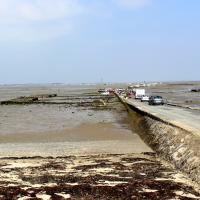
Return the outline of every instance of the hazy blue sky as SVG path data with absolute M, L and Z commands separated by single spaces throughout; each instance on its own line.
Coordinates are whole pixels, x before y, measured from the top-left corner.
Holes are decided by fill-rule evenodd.
M 200 80 L 200 0 L 0 0 L 0 83 L 40 83 L 61 82 L 68 83 L 99 82 L 102 80 L 106 82 L 156 81 L 181 80 Z

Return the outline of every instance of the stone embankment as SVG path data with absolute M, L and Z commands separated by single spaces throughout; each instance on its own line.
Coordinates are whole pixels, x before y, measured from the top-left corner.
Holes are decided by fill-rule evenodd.
M 120 99 L 125 105 L 130 115 L 130 119 L 132 127 L 133 127 L 134 131 L 137 131 L 146 143 L 155 151 L 161 156 L 165 159 L 169 161 L 178 169 L 188 174 L 190 178 L 200 184 L 200 135 L 197 134 L 197 132 L 192 132 L 192 129 L 185 129 L 184 124 L 183 127 L 177 125 L 177 123 L 165 120 L 166 119 L 162 115 L 157 115 L 157 113 L 151 112 L 151 113 L 142 109 L 136 104 L 128 102 L 125 99 L 121 98 Z

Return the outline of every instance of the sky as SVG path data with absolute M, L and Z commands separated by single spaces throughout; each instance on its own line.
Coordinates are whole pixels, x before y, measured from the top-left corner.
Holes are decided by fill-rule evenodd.
M 200 1 L 198 0 L 0 0 L 0 84 L 46 83 L 87 83 L 110 82 L 165 81 L 177 81 L 200 80 Z

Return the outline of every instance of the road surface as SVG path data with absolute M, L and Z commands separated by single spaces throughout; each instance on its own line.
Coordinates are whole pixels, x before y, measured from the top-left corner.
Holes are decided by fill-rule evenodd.
M 184 129 L 200 136 L 200 111 L 187 109 L 183 108 L 166 105 L 162 106 L 163 105 L 157 106 L 148 105 L 148 103 L 139 101 L 134 99 L 128 99 L 120 98 L 125 102 L 133 106 L 142 111 L 161 119 L 162 120 L 169 123 Z

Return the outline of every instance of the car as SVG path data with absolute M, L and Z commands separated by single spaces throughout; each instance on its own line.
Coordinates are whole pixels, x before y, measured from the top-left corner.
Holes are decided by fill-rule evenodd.
M 141 98 L 141 102 L 148 102 L 149 100 L 149 96 L 147 95 L 143 95 Z
M 149 105 L 164 105 L 164 98 L 163 100 L 162 96 L 151 96 L 149 99 Z
M 110 92 L 109 91 L 105 91 L 100 94 L 106 96 L 110 95 Z

